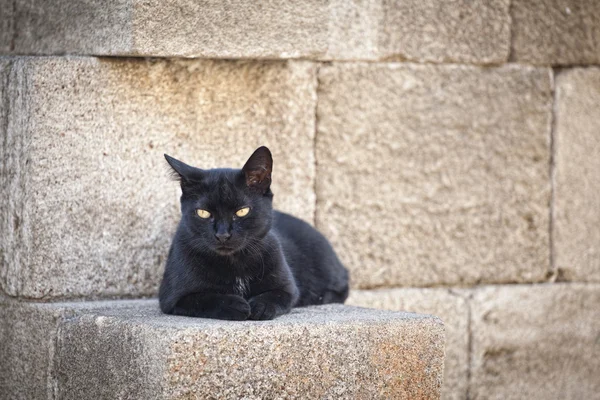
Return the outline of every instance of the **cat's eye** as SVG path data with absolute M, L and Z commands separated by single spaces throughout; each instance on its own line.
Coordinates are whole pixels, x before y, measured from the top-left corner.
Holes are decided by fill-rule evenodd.
M 234 214 L 238 217 L 244 217 L 249 214 L 250 209 L 249 207 L 245 207 L 240 209 Z
M 205 219 L 207 219 L 211 217 L 211 213 L 205 210 L 201 209 L 197 209 L 196 212 L 199 217 Z

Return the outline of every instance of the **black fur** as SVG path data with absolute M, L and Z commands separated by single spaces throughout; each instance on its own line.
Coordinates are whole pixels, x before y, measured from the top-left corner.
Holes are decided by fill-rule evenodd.
M 270 189 L 272 165 L 271 153 L 265 146 L 256 150 L 241 170 L 231 169 L 201 170 L 165 155 L 182 187 L 181 205 L 182 217 L 172 243 L 159 293 L 160 306 L 163 313 L 187 316 L 236 320 L 254 319 L 258 320 L 271 319 L 288 312 L 293 307 L 339 302 L 343 304 L 348 294 L 348 274 L 326 239 L 308 224 L 292 216 L 271 209 L 273 195 Z M 251 208 L 246 217 L 236 217 L 235 212 L 246 206 Z M 204 219 L 197 215 L 198 208 L 210 212 L 210 218 Z

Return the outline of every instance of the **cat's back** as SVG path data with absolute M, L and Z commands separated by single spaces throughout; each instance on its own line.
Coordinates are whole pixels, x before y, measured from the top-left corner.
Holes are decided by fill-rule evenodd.
M 273 211 L 274 223 L 274 227 L 278 233 L 291 238 L 295 238 L 299 240 L 316 240 L 321 237 L 325 239 L 317 230 L 305 221 L 286 213 L 275 210 Z
M 289 214 L 274 210 L 274 216 L 273 227 L 284 247 L 289 246 L 293 247 L 299 250 L 308 251 L 315 248 L 320 249 L 320 248 L 327 249 L 333 252 L 333 249 L 325 237 L 312 226 L 306 222 Z
M 291 215 L 274 210 L 273 230 L 281 243 L 285 257 L 298 284 L 301 294 L 301 305 L 316 304 L 331 302 L 343 302 L 347 296 L 348 280 L 348 272 L 338 258 L 329 242 L 324 236 L 308 223 Z M 318 300 L 325 292 L 330 292 L 325 299 Z

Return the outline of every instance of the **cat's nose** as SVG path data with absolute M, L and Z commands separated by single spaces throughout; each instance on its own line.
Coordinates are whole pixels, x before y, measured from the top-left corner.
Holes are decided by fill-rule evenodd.
M 223 243 L 229 240 L 231 236 L 231 234 L 226 232 L 218 232 L 220 233 L 216 233 L 215 236 L 219 242 Z

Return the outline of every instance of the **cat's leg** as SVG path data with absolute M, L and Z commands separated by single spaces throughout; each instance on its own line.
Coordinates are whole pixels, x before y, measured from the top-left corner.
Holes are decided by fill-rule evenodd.
M 346 285 L 339 289 L 326 290 L 323 294 L 321 298 L 322 304 L 337 303 L 344 303 L 348 296 L 349 292 L 349 287 L 346 283 Z
M 206 294 L 194 293 L 182 297 L 176 304 L 173 310 L 173 315 L 230 320 L 245 320 L 250 316 L 251 308 L 249 304 L 244 298 L 235 295 L 217 294 Z
M 298 295 L 291 290 L 276 289 L 276 290 L 267 291 L 250 298 L 248 302 L 249 302 L 251 309 L 249 319 L 256 320 L 270 320 L 278 316 L 289 312 L 297 298 Z

